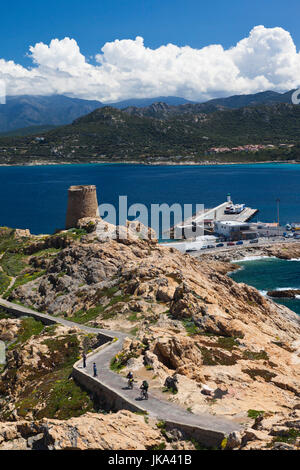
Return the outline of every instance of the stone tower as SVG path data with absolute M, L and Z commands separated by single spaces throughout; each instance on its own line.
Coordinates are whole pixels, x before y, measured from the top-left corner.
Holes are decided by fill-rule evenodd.
M 98 203 L 97 200 L 96 185 L 79 185 L 77 186 L 70 186 L 68 193 L 68 204 L 66 218 L 66 229 L 72 228 L 76 227 L 79 219 L 86 217 L 99 217 Z

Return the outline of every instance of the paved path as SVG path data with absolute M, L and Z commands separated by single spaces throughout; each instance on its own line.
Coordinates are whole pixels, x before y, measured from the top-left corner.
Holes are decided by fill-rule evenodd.
M 72 322 L 68 320 L 37 312 L 28 308 L 12 303 L 0 298 L 0 306 L 13 313 L 20 316 L 29 315 L 46 323 L 55 323 L 78 328 L 84 331 L 103 335 L 103 342 L 111 342 L 107 346 L 89 355 L 87 359 L 87 366 L 85 370 L 82 366 L 82 361 L 78 361 L 74 366 L 74 376 L 89 389 L 100 388 L 104 386 L 105 390 L 119 397 L 121 402 L 129 404 L 129 408 L 141 411 L 145 411 L 150 415 L 171 425 L 176 426 L 187 431 L 189 435 L 193 435 L 201 442 L 205 445 L 219 445 L 222 439 L 232 432 L 241 430 L 241 426 L 234 422 L 224 418 L 220 418 L 206 413 L 200 414 L 193 414 L 176 405 L 166 401 L 161 400 L 149 394 L 149 401 L 139 400 L 139 390 L 137 387 L 132 390 L 127 389 L 127 381 L 122 376 L 110 370 L 110 361 L 117 353 L 121 351 L 124 339 L 127 335 L 121 332 L 94 328 Z M 93 362 L 96 362 L 99 377 L 92 377 Z

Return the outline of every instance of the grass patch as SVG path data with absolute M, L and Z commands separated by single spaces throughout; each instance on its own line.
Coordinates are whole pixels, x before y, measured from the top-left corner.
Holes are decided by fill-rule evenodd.
M 117 355 L 111 360 L 110 365 L 110 369 L 115 372 L 119 373 L 124 367 L 125 369 L 125 364 L 122 362 L 122 358 L 118 357 L 118 355 Z
M 276 436 L 276 437 L 272 439 L 272 443 L 278 442 L 282 442 L 290 444 L 296 444 L 297 439 L 300 437 L 300 430 L 294 428 L 290 428 L 286 436 Z
M 143 416 L 148 415 L 148 412 L 143 410 L 144 411 L 135 411 L 134 414 Z
M 63 366 L 57 370 L 43 376 L 41 381 L 38 386 L 34 385 L 31 391 L 27 390 L 25 392 L 27 395 L 16 403 L 16 408 L 19 416 L 25 418 L 29 412 L 33 412 L 34 419 L 51 418 L 65 420 L 70 418 L 79 416 L 89 411 L 94 411 L 93 403 L 88 394 L 79 387 L 70 376 L 72 371 L 72 366 L 67 367 Z M 40 409 L 39 403 L 43 403 L 44 406 Z
M 35 257 L 40 257 L 50 255 L 59 254 L 57 253 L 61 252 L 61 249 L 53 248 L 45 248 L 47 249 L 43 249 L 36 252 L 34 254 Z
M 160 444 L 149 447 L 148 450 L 164 450 L 166 448 L 166 444 L 165 442 L 161 442 Z
M 75 240 L 79 240 L 83 237 L 81 236 L 87 235 L 87 231 L 83 229 L 73 228 L 71 229 L 69 229 L 66 233 L 66 235 L 74 239 Z
M 21 324 L 17 339 L 14 343 L 10 345 L 8 349 L 14 349 L 16 346 L 24 343 L 33 336 L 38 335 L 43 331 L 44 327 L 45 326 L 41 323 L 43 322 L 38 321 L 31 317 L 27 317 L 29 318 L 24 318 L 21 320 Z
M 194 322 L 190 320 L 182 320 L 182 323 L 186 330 L 186 331 L 190 337 L 191 336 L 195 335 L 200 334 L 200 329 L 196 326 Z
M 263 350 L 262 350 L 259 352 L 255 352 L 247 350 L 243 352 L 243 359 L 252 360 L 268 360 L 269 358 L 268 354 Z
M 137 320 L 137 314 L 138 313 L 134 312 L 128 316 L 128 320 L 132 322 L 138 321 Z
M 235 346 L 238 346 L 238 344 L 235 338 L 233 337 L 218 337 L 217 344 L 218 347 L 231 351 Z
M 264 415 L 265 413 L 265 412 L 261 410 L 257 410 L 249 409 L 247 413 L 248 417 L 253 419 L 257 419 L 259 417 Z
M 54 336 L 58 325 L 57 324 L 53 324 L 53 325 L 46 326 L 44 329 L 44 333 L 49 336 Z
M 203 365 L 207 365 L 211 366 L 218 365 L 232 365 L 236 364 L 236 358 L 232 356 L 230 357 L 218 357 L 218 353 L 217 350 L 214 351 L 207 348 L 203 346 L 197 345 L 200 350 L 202 355 Z
M 160 429 L 165 429 L 166 427 L 166 422 L 162 420 L 163 421 L 159 421 L 156 423 L 156 427 Z
M 139 327 L 136 327 L 130 330 L 130 334 L 133 336 L 136 336 L 139 329 Z
M 74 381 L 71 377 L 72 369 L 73 365 L 80 356 L 79 341 L 76 335 L 65 335 L 59 337 L 46 339 L 43 343 L 47 345 L 49 349 L 49 354 L 40 356 L 42 361 L 46 367 L 40 369 L 32 368 L 31 373 L 27 378 L 26 385 L 20 399 L 16 404 L 16 408 L 19 416 L 26 417 L 29 412 L 33 413 L 34 419 L 49 418 L 63 419 L 63 420 L 82 415 L 88 411 L 94 411 L 93 403 L 87 392 L 83 391 Z M 47 334 L 53 333 L 53 326 L 51 325 L 45 329 Z M 52 366 L 53 370 L 50 372 L 44 372 Z M 10 372 L 14 373 L 14 369 Z
M 178 390 L 177 390 L 172 387 L 163 387 L 162 390 L 163 393 L 173 393 L 171 394 L 176 395 L 178 392 Z
M 22 248 L 25 239 L 18 239 L 14 238 L 14 234 L 16 230 L 5 227 L 0 227 L 0 253 L 2 253 L 6 251 L 7 250 L 13 251 Z
M 32 281 L 40 277 L 45 274 L 46 271 L 44 270 L 40 271 L 38 271 L 31 274 L 30 273 L 26 273 L 22 275 L 17 277 L 12 287 L 6 292 L 5 297 L 5 298 L 9 296 L 11 292 L 20 286 Z
M 115 293 L 119 291 L 119 285 L 111 287 L 110 288 L 106 288 L 97 293 L 97 294 L 99 298 L 106 297 L 111 298 Z
M 88 310 L 82 309 L 76 312 L 75 313 L 70 319 L 71 320 L 80 324 L 83 324 L 95 319 L 96 318 L 102 313 L 104 312 L 104 308 L 101 304 Z
M 10 283 L 10 277 L 6 274 L 2 272 L 0 272 L 0 294 L 2 295 L 7 289 Z
M 19 253 L 12 253 L 8 251 L 7 252 L 6 251 L 1 259 L 0 263 L 4 272 L 9 276 L 13 277 L 19 275 L 24 268 L 26 267 L 26 263 L 25 261 L 26 257 L 23 255 Z
M 74 417 L 79 416 L 94 409 L 93 404 L 87 393 L 81 390 L 79 386 L 77 386 L 73 380 L 68 378 L 70 372 L 65 370 L 62 375 L 61 379 L 57 380 L 49 394 L 46 407 L 37 414 L 37 419 L 40 419 L 44 417 L 51 417 L 65 420 Z

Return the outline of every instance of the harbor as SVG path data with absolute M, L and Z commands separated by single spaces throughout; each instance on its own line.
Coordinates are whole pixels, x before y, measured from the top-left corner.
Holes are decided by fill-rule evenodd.
M 177 240 L 180 239 L 190 240 L 195 239 L 195 232 L 200 233 L 205 236 L 214 235 L 217 233 L 221 223 L 225 226 L 231 227 L 235 227 L 235 229 L 240 229 L 258 213 L 258 209 L 247 207 L 243 204 L 234 204 L 231 199 L 231 195 L 228 193 L 226 201 L 215 207 L 207 209 L 204 208 L 196 213 L 191 217 L 173 226 L 169 232 L 165 232 L 164 235 L 166 235 L 171 239 Z
M 172 227 L 170 231 L 171 237 L 174 241 L 165 243 L 163 245 L 175 248 L 182 252 L 211 253 L 217 251 L 225 251 L 257 246 L 264 246 L 280 242 L 283 243 L 290 243 L 299 239 L 300 235 L 299 231 L 300 225 L 295 223 L 280 226 L 279 215 L 279 201 L 276 199 L 277 207 L 277 222 L 250 222 L 260 209 L 252 208 L 240 203 L 234 204 L 229 193 L 228 193 L 227 200 L 216 207 L 200 211 L 195 214 L 190 218 Z

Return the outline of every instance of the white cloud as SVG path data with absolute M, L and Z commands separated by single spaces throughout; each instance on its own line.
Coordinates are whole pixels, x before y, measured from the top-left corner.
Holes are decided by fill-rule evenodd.
M 53 39 L 49 45 L 42 43 L 31 46 L 29 56 L 34 64 L 31 68 L 26 68 L 11 61 L 0 60 L 0 78 L 6 82 L 7 95 L 28 94 L 65 94 L 90 99 L 97 99 L 104 102 L 115 101 L 132 97 L 148 97 L 174 95 L 200 101 L 214 97 L 234 94 L 253 93 L 270 89 L 282 91 L 298 87 L 300 83 L 300 55 L 289 32 L 281 28 L 266 28 L 262 26 L 255 26 L 247 37 L 238 42 L 234 47 L 226 50 L 220 45 L 210 45 L 197 50 L 188 46 L 182 47 L 170 44 L 154 49 L 146 48 L 142 37 L 138 37 L 134 40 L 117 40 L 105 44 L 95 58 L 95 64 L 90 64 L 81 52 L 75 39 L 65 38 L 61 40 Z

